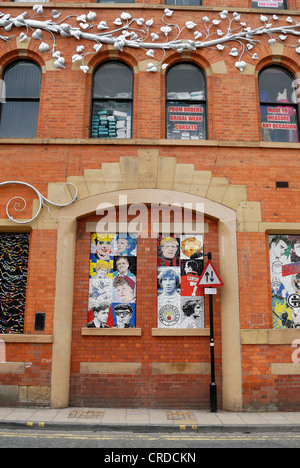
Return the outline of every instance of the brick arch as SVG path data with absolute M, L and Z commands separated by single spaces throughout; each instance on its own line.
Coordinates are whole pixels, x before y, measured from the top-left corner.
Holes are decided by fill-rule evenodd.
M 164 176 L 157 180 L 157 166 L 148 175 L 147 168 L 151 158 L 149 151 L 148 156 L 144 155 L 144 165 L 140 163 L 137 184 L 132 179 L 125 182 L 132 185 L 130 189 L 124 187 L 118 171 L 118 165 L 114 163 L 109 164 L 96 172 L 85 172 L 85 177 L 90 176 L 89 181 L 85 180 L 85 189 L 82 185 L 79 191 L 79 200 L 75 203 L 59 210 L 58 215 L 56 291 L 54 317 L 54 340 L 52 366 L 52 376 L 51 403 L 52 407 L 67 407 L 69 402 L 69 384 L 71 353 L 72 317 L 73 307 L 75 251 L 77 227 L 77 220 L 97 211 L 97 207 L 106 203 L 110 206 L 122 206 L 122 202 L 128 205 L 136 203 L 148 204 L 165 202 L 171 205 L 179 200 L 183 207 L 184 203 L 192 204 L 196 212 L 204 203 L 204 214 L 218 221 L 220 272 L 225 285 L 221 292 L 222 339 L 222 366 L 223 408 L 230 410 L 242 410 L 242 393 L 239 314 L 237 250 L 236 228 L 236 210 L 209 198 L 202 197 L 197 194 L 182 190 L 175 184 L 176 174 L 173 179 L 173 189 L 167 186 L 168 178 L 163 189 Z M 103 174 L 110 175 L 111 190 L 105 185 L 105 180 L 101 179 Z M 127 158 L 126 164 L 137 164 L 136 158 Z M 166 162 L 162 160 L 156 163 L 161 165 Z M 179 171 L 185 167 L 179 164 Z M 167 169 L 163 174 L 167 177 Z M 85 196 L 81 196 L 86 189 Z

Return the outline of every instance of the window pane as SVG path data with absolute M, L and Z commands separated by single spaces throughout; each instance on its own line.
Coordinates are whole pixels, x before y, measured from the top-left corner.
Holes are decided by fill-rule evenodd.
M 100 102 L 95 102 L 93 108 L 91 138 L 131 138 L 131 102 L 105 101 Z
M 96 4 L 97 3 L 134 3 L 134 0 L 119 0 L 121 1 L 115 0 L 97 0 Z
M 283 9 L 287 9 L 287 4 L 286 0 L 259 0 L 257 1 L 252 1 L 252 7 L 255 8 L 270 8 Z
M 293 79 L 287 73 L 280 69 L 275 67 L 264 70 L 259 77 L 259 82 L 260 98 L 261 102 L 287 102 L 293 104 L 292 95 L 295 89 L 292 87 Z
M 182 64 L 173 68 L 168 72 L 167 79 L 167 99 L 180 99 L 185 100 L 189 99 L 196 100 L 205 100 L 205 84 L 204 77 L 201 71 L 192 65 L 186 64 Z
M 198 6 L 202 5 L 202 1 L 200 0 L 166 0 L 165 3 L 165 4 L 170 5 L 187 5 Z
M 282 142 L 299 142 L 298 128 L 297 123 L 297 116 L 296 107 L 287 105 L 281 106 L 261 105 L 261 117 L 263 136 L 263 141 Z
M 188 103 L 184 103 L 181 101 L 167 101 L 167 138 L 172 139 L 206 139 L 206 129 L 205 106 L 204 104 Z
M 39 102 L 22 102 L 8 101 L 2 105 L 1 112 L 0 137 L 11 138 L 35 138 L 36 134 L 38 118 Z
M 41 71 L 39 67 L 29 62 L 18 62 L 12 66 L 7 69 L 4 75 L 4 79 L 6 86 L 6 97 L 27 98 L 39 98 L 40 94 L 41 78 Z
M 0 325 L 0 333 L 22 333 L 23 331 L 27 278 L 27 272 L 29 248 L 29 234 L 25 233 L 1 233 L 0 236 Z
M 94 76 L 94 98 L 103 98 L 126 99 L 132 99 L 132 82 L 133 84 L 132 73 L 128 67 L 119 63 L 111 63 L 103 66 L 97 70 Z

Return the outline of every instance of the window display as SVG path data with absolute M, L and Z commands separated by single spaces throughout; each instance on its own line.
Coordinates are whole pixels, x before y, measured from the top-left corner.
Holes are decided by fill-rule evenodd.
M 168 139 L 206 139 L 207 137 L 205 90 L 205 82 L 203 72 L 195 66 L 190 64 L 180 64 L 171 68 L 167 75 L 166 126 L 166 134 Z
M 262 71 L 259 77 L 260 105 L 262 132 L 263 141 L 299 143 L 298 119 L 298 105 L 294 102 L 293 95 L 294 91 L 293 82 L 293 78 L 284 70 L 277 67 L 269 67 Z
M 124 64 L 117 62 L 108 62 L 95 71 L 94 78 L 91 123 L 90 136 L 93 138 L 131 138 L 132 134 L 132 116 L 133 76 L 131 70 Z
M 259 0 L 257 1 L 252 1 L 252 7 L 255 8 L 270 8 L 283 9 L 287 9 L 287 1 L 285 0 Z

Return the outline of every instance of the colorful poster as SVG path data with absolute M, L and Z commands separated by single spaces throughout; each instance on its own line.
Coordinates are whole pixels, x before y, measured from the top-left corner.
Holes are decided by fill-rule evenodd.
M 158 296 L 157 300 L 158 328 L 204 328 L 204 293 L 203 288 L 199 287 L 200 276 L 203 270 L 203 235 L 177 235 L 168 236 L 160 235 L 158 238 L 158 277 L 157 284 Z
M 272 304 L 273 324 L 273 328 L 300 328 L 300 235 L 269 235 L 270 274 L 271 278 Z
M 137 239 L 136 235 L 131 234 L 117 234 L 92 233 L 91 238 L 90 269 L 89 288 L 88 315 L 88 328 L 135 328 L 136 310 L 136 253 Z
M 29 233 L 1 233 L 0 236 L 0 333 L 11 333 L 18 334 L 23 333 L 24 325 L 24 320 L 27 280 L 29 245 Z

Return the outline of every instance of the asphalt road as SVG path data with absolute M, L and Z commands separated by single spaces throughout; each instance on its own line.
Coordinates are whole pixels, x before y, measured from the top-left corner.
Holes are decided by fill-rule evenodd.
M 101 449 L 98 455 L 104 462 L 124 463 L 131 466 L 143 466 L 145 462 L 158 463 L 180 462 L 188 464 L 197 462 L 201 460 L 201 455 L 198 449 L 207 448 L 300 448 L 300 433 L 211 433 L 187 433 L 183 434 L 171 433 L 142 433 L 122 432 L 58 431 L 25 429 L 21 430 L 17 429 L 9 430 L 3 428 L 0 432 L 0 448 L 96 448 Z

